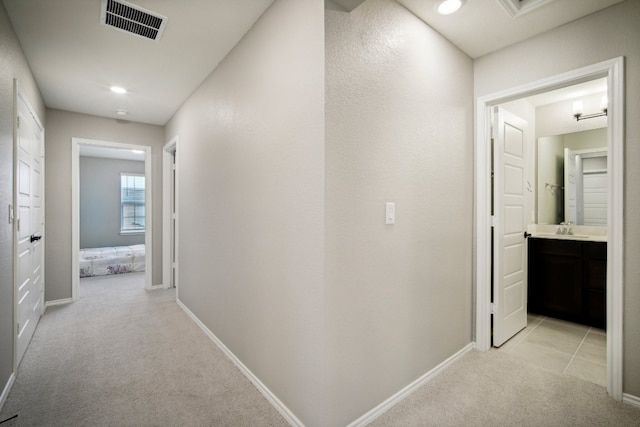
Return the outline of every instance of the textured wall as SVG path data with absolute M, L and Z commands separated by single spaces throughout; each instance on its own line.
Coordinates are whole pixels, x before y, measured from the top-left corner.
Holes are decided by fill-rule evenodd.
M 18 79 L 19 85 L 44 126 L 45 122 L 45 107 L 40 93 L 9 20 L 4 6 L 0 2 L 0 213 L 0 394 L 4 388 L 13 370 L 13 356 L 14 352 L 13 339 L 14 320 L 13 305 L 13 224 L 8 223 L 8 206 L 13 204 L 13 152 L 14 100 L 14 79 Z
M 321 390 L 323 275 L 324 128 L 323 51 L 323 1 L 278 0 L 271 6 L 242 40 L 184 104 L 166 126 L 166 140 L 179 136 L 177 149 L 179 253 L 178 268 L 179 299 L 289 408 L 308 426 L 321 425 Z
M 80 198 L 79 202 L 80 214 L 79 228 L 80 232 L 80 248 L 90 248 L 145 244 L 145 234 L 125 235 L 120 235 L 120 227 L 121 173 L 145 174 L 145 163 L 140 161 L 86 157 L 82 156 L 79 163 Z
M 474 63 L 475 95 L 481 96 L 620 56 L 625 56 L 625 117 L 626 121 L 625 142 L 625 187 L 624 194 L 625 214 L 624 269 L 624 378 L 623 392 L 640 397 L 640 336 L 637 332 L 640 321 L 640 265 L 637 261 L 640 256 L 640 222 L 633 213 L 640 209 L 640 192 L 637 184 L 640 180 L 640 123 L 637 119 L 640 115 L 640 54 L 638 47 L 640 39 L 640 0 L 629 0 L 516 45 L 478 59 Z
M 71 298 L 71 256 L 71 151 L 72 137 L 151 146 L 153 212 L 153 261 L 152 284 L 162 284 L 162 148 L 165 142 L 163 127 L 152 125 L 127 122 L 52 109 L 48 109 L 45 139 L 46 159 L 45 184 L 47 237 L 45 241 L 46 280 L 45 299 L 49 301 Z
M 326 11 L 326 238 L 326 377 L 325 426 L 348 424 L 471 342 L 472 334 L 473 113 L 472 60 L 393 0 L 368 0 L 349 14 L 337 11 Z M 396 202 L 396 225 L 385 225 L 385 202 Z

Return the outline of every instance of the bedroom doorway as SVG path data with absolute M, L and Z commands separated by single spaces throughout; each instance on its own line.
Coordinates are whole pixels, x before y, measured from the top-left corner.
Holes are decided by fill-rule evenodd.
M 151 147 L 146 146 L 76 138 L 72 139 L 72 301 L 79 300 L 80 277 L 88 277 L 144 271 L 144 286 L 146 290 L 152 289 L 152 200 Z M 84 254 L 81 258 L 81 248 Z

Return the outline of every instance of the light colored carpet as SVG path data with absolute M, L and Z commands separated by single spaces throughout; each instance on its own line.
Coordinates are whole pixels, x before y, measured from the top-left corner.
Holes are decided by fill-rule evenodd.
M 17 378 L 0 416 L 2 421 L 18 413 L 19 417 L 1 426 L 23 426 L 287 426 L 286 422 L 261 394 L 217 347 L 176 304 L 174 290 L 144 291 L 144 273 L 132 273 L 113 277 L 98 277 L 81 280 L 81 300 L 74 304 L 50 307 L 42 318 L 18 371 Z
M 74 304 L 49 308 L 41 321 L 19 369 L 17 379 L 0 416 L 2 421 L 18 413 L 18 418 L 7 422 L 1 427 L 20 426 L 283 426 L 287 423 L 258 391 L 176 304 L 174 290 L 143 291 L 143 274 L 134 273 L 120 276 L 82 279 L 80 301 Z M 486 353 L 471 352 L 417 391 L 374 421 L 373 426 L 640 426 L 640 409 L 613 401 L 600 386 L 539 368 L 502 352 L 491 351 Z

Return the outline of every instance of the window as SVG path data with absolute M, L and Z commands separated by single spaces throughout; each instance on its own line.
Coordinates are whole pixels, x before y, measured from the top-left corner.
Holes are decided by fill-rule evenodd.
M 145 229 L 145 177 L 141 175 L 122 173 L 121 178 L 121 233 L 143 233 Z

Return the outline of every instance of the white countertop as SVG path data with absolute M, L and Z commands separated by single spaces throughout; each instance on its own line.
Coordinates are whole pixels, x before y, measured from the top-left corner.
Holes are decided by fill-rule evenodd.
M 527 232 L 531 234 L 532 237 L 565 240 L 586 241 L 607 242 L 607 227 L 603 226 L 593 226 L 571 225 L 572 235 L 568 235 L 556 234 L 559 225 L 551 225 L 531 224 L 527 226 Z

